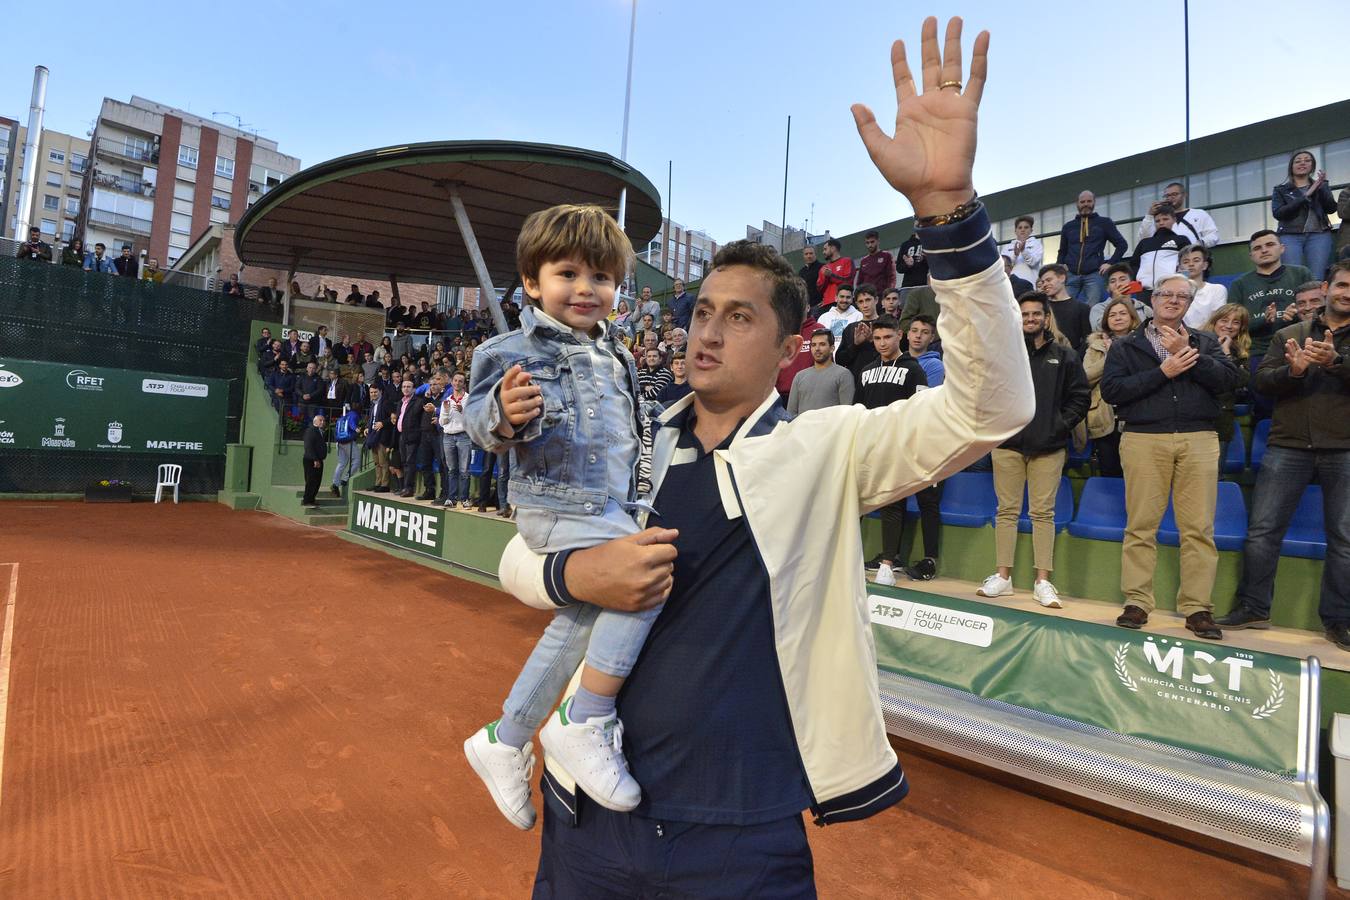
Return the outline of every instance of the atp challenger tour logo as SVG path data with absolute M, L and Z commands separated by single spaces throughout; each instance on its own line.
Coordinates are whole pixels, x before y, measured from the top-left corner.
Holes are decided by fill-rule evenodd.
M 959 611 L 897 598 L 869 595 L 868 599 L 871 621 L 875 624 L 985 648 L 990 647 L 993 637 L 993 619 L 987 616 Z
M 1284 679 L 1273 670 L 1267 669 L 1265 677 L 1254 670 L 1252 656 L 1239 650 L 1220 659 L 1202 649 L 1187 649 L 1182 642 L 1150 636 L 1142 644 L 1120 643 L 1114 654 L 1114 668 L 1116 679 L 1125 690 L 1134 693 L 1151 689 L 1159 699 L 1206 708 L 1225 713 L 1248 713 L 1253 719 L 1267 719 L 1282 706 L 1286 698 Z M 1144 660 L 1133 670 L 1131 664 L 1141 654 Z

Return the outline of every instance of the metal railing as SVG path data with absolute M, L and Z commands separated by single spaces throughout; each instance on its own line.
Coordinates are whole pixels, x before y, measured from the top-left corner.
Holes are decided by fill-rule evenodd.
M 159 155 L 158 150 L 152 147 L 146 149 L 111 138 L 100 138 L 97 144 L 97 151 L 110 155 L 118 156 L 136 161 L 157 164 Z
M 99 186 L 108 187 L 120 191 L 149 197 L 153 197 L 155 193 L 155 185 L 139 179 L 131 179 L 116 175 L 100 172 L 96 172 L 93 179 L 94 183 Z
M 136 234 L 151 235 L 151 221 L 140 218 L 117 213 L 92 206 L 89 210 L 89 221 Z

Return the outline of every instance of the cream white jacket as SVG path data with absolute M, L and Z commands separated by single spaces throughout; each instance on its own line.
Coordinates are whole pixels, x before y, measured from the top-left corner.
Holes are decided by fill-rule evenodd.
M 880 409 L 840 406 L 809 411 L 789 421 L 773 388 L 725 449 L 716 451 L 715 463 L 723 506 L 729 516 L 745 516 L 769 579 L 778 664 L 818 824 L 864 818 L 902 798 L 908 787 L 885 732 L 862 560 L 860 516 L 897 501 L 960 470 L 1021 430 L 1034 414 L 1034 396 L 1019 314 L 983 212 L 963 223 L 922 232 L 940 306 L 946 383 Z M 559 555 L 536 556 L 517 536 L 505 550 L 499 571 L 503 587 L 529 605 L 553 609 L 567 598 Z M 679 429 L 663 428 L 655 434 L 652 496 L 658 493 L 674 452 Z M 560 769 L 547 767 L 545 797 L 575 812 L 573 784 Z M 666 423 L 694 401 L 690 394 L 667 410 L 659 420 Z M 964 277 L 949 277 L 978 265 L 981 269 Z

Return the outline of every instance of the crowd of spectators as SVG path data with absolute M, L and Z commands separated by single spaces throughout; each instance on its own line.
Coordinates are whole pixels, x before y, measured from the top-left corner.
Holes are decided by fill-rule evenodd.
M 998 499 L 995 570 L 977 592 L 993 599 L 1012 594 L 1013 550 L 1025 491 L 1033 539 L 1033 598 L 1051 609 L 1062 605 L 1053 582 L 1054 504 L 1071 451 L 1091 447 L 1094 473 L 1124 480 L 1128 523 L 1122 550 L 1122 627 L 1140 628 L 1154 608 L 1152 581 L 1157 527 L 1172 496 L 1183 550 L 1177 607 L 1196 636 L 1218 640 L 1222 628 L 1262 627 L 1269 623 L 1271 583 L 1283 533 L 1306 483 L 1319 480 L 1327 500 L 1327 559 L 1321 611 L 1329 640 L 1350 650 L 1350 587 L 1350 531 L 1350 368 L 1350 262 L 1332 262 L 1331 193 L 1308 153 L 1300 152 L 1272 200 L 1280 231 L 1259 230 L 1247 241 L 1251 269 L 1220 284 L 1212 271 L 1218 231 L 1207 212 L 1187 206 L 1183 186 L 1170 183 L 1136 231 L 1133 249 L 1114 222 L 1096 212 L 1093 192 L 1078 195 L 1078 215 L 1061 230 L 1058 257 L 1047 261 L 1032 216 L 1021 216 L 1004 250 L 1004 270 L 1022 312 L 1025 347 L 1036 391 L 1036 417 L 977 466 L 991 470 Z M 352 415 L 354 440 L 375 454 L 378 490 L 508 515 L 506 463 L 470 445 L 454 400 L 466 391 L 475 347 L 494 331 L 487 313 L 443 312 L 394 300 L 376 347 L 361 335 L 333 340 L 322 330 L 306 343 L 296 333 L 259 339 L 260 367 L 279 408 L 292 407 L 305 422 Z M 812 305 L 801 333 L 800 351 L 777 385 L 791 414 L 833 404 L 883 405 L 944 382 L 938 305 L 917 240 L 884 252 L 874 231 L 860 259 L 847 258 L 834 238 L 804 251 L 801 271 Z M 1274 416 L 1268 457 L 1257 478 L 1238 610 L 1215 621 L 1211 601 L 1217 558 L 1212 531 L 1221 461 L 1236 433 L 1239 406 L 1258 420 Z M 635 358 L 641 399 L 666 406 L 688 393 L 685 350 L 695 297 L 679 281 L 664 305 L 645 286 L 616 304 L 609 321 Z M 938 573 L 941 484 L 916 495 L 922 555 L 909 563 L 899 557 L 907 522 L 902 504 L 882 512 L 882 552 L 867 563 L 879 583 L 932 578 Z M 484 475 L 477 503 L 468 497 L 468 458 L 482 453 Z M 352 472 L 351 453 L 333 480 L 336 493 Z M 370 304 L 354 284 L 344 303 Z M 506 302 L 507 325 L 518 328 L 519 309 Z M 432 337 L 415 347 L 406 338 L 418 330 Z
M 59 264 L 64 267 L 79 268 L 86 272 L 110 275 L 146 282 L 159 283 L 164 281 L 164 271 L 160 268 L 158 259 L 150 258 L 143 263 L 132 252 L 130 245 L 124 245 L 118 256 L 112 256 L 104 243 L 98 242 L 87 250 L 82 239 L 76 237 L 62 249 Z M 55 263 L 52 246 L 42 239 L 39 227 L 30 227 L 27 240 L 17 245 L 16 258 L 38 262 Z

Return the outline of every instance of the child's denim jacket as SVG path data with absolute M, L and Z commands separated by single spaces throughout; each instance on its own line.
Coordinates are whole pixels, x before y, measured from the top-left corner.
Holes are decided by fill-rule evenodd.
M 626 391 L 634 400 L 636 435 L 643 435 L 643 417 L 635 361 L 609 322 L 603 323 L 627 371 L 627 384 L 614 384 L 611 367 L 597 372 L 587 347 L 569 331 L 562 331 L 539 319 L 531 306 L 521 310 L 521 329 L 490 339 L 474 351 L 466 416 L 467 429 L 475 444 L 490 452 L 513 451 L 508 493 L 513 503 L 563 513 L 601 515 L 607 501 L 607 444 L 601 412 L 601 399 L 607 392 Z M 504 439 L 494 430 L 503 418 L 496 394 L 506 371 L 517 363 L 532 376 L 532 382 L 542 388 L 543 413 L 521 427 L 513 438 Z M 634 504 L 638 498 L 635 466 L 626 501 Z

